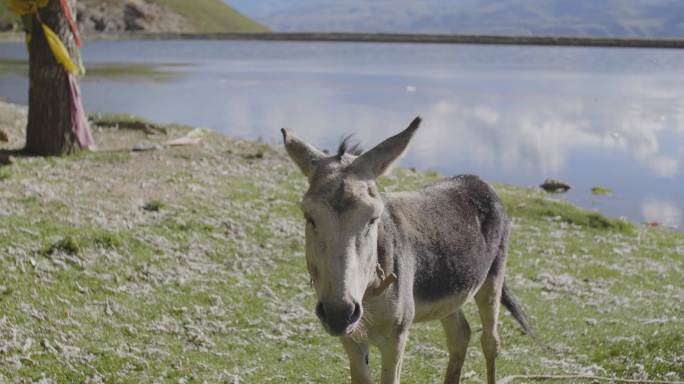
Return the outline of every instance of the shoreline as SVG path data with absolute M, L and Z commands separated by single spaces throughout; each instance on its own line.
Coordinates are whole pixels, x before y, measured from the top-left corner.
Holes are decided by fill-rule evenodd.
M 519 36 L 443 34 L 364 33 L 322 33 L 304 32 L 282 33 L 135 33 L 115 33 L 88 35 L 85 40 L 97 41 L 102 40 L 211 40 L 244 41 L 299 42 L 338 42 L 428 44 L 460 44 L 495 45 L 552 46 L 589 47 L 648 48 L 684 49 L 684 39 L 618 38 L 594 37 Z M 12 33 L 0 33 L 0 42 L 20 42 L 24 40 L 22 33 L 10 32 Z
M 102 123 L 96 123 L 92 118 L 93 115 L 105 116 L 105 120 L 113 120 L 108 123 L 108 126 L 118 126 L 122 121 L 127 127 L 132 121 L 134 126 L 152 126 L 156 127 L 171 126 L 177 126 L 192 127 L 192 126 L 176 123 L 158 123 L 147 120 L 142 117 L 126 114 L 122 114 L 103 112 L 91 112 L 88 116 L 93 128 L 97 126 L 102 126 Z M 624 223 L 629 226 L 633 226 L 649 227 L 648 222 L 622 216 L 613 216 L 582 206 L 566 200 L 565 204 L 585 213 L 594 216 L 600 221 L 606 221 L 610 227 L 616 223 Z M 13 102 L 0 98 L 0 108 L 4 107 L 18 110 L 22 109 L 27 111 L 28 105 L 24 104 Z M 560 202 L 564 201 L 556 194 L 544 192 L 539 188 L 531 188 L 541 193 L 545 198 Z M 236 140 L 253 141 L 252 139 L 235 137 L 219 131 L 214 131 L 215 134 L 229 140 Z M 653 227 L 679 233 L 684 233 L 684 229 L 676 227 L 670 227 L 659 223 Z M 507 185 L 508 187 L 524 189 L 529 188 L 519 184 L 505 184 L 494 181 L 492 182 L 497 185 Z M 0 145 L 0 152 L 9 150 Z M 424 173 L 430 173 L 428 169 L 417 171 Z M 2 117 L 0 114 L 0 125 L 2 122 Z M 123 118 L 123 121 L 116 120 Z

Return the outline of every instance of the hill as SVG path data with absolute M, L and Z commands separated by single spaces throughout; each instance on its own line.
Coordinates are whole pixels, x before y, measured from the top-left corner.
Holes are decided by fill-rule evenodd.
M 226 0 L 231 5 L 277 31 L 349 32 L 445 33 L 509 35 L 607 37 L 684 38 L 684 2 L 677 0 L 605 0 L 601 1 L 589 0 L 464 0 L 460 1 L 426 0 L 418 2 L 409 0 L 350 0 L 342 2 L 327 0 L 265 0 L 257 2 L 250 0 Z
M 196 0 L 191 2 L 182 0 L 79 0 L 77 4 L 77 17 L 81 29 L 85 34 L 104 33 L 117 33 L 133 31 L 154 33 L 171 32 L 201 33 L 230 32 L 234 33 L 245 32 L 267 32 L 267 28 L 240 13 L 220 0 Z M 8 10 L 4 0 L 0 5 L 0 30 L 6 31 L 20 28 L 17 18 Z

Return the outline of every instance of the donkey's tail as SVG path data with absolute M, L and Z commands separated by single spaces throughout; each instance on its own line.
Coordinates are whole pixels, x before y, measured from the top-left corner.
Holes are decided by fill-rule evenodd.
M 545 348 L 543 344 L 537 336 L 534 330 L 529 323 L 525 314 L 521 306 L 504 281 L 501 297 L 501 302 L 519 324 L 523 330 L 525 334 L 529 335 L 540 347 Z

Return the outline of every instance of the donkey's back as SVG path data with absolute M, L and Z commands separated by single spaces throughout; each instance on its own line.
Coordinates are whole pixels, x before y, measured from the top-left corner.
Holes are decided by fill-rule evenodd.
M 414 265 L 414 294 L 418 310 L 422 304 L 429 304 L 456 296 L 466 299 L 481 285 L 490 274 L 497 274 L 500 267 L 505 261 L 504 249 L 507 235 L 507 218 L 502 203 L 491 186 L 475 175 L 460 175 L 435 182 L 419 192 L 389 194 L 387 207 L 397 232 L 404 234 L 405 258 L 415 258 L 404 263 Z

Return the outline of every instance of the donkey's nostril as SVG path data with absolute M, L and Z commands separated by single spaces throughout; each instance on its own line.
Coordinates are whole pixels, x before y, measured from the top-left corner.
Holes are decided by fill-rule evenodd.
M 321 321 L 325 321 L 325 313 L 324 306 L 322 302 L 319 302 L 316 307 L 315 310 L 315 312 L 318 317 Z
M 350 324 L 352 324 L 359 320 L 359 319 L 361 315 L 361 306 L 358 304 L 360 303 L 355 302 L 355 304 L 354 311 L 349 319 L 350 320 Z
M 333 335 L 340 335 L 344 333 L 350 325 L 354 324 L 361 318 L 362 310 L 361 305 L 353 301 L 339 301 L 325 302 L 321 301 L 316 306 L 315 310 L 316 314 L 323 324 L 326 329 Z

